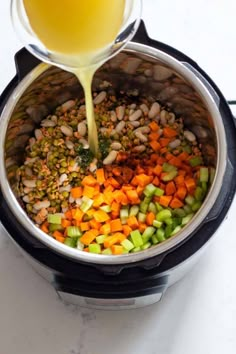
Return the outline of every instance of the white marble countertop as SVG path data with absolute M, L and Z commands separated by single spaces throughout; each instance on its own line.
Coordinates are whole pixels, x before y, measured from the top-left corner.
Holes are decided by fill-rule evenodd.
M 232 354 L 236 353 L 236 285 L 235 280 L 236 258 L 236 236 L 233 231 L 236 226 L 236 203 L 234 202 L 227 219 L 220 228 L 214 241 L 193 271 L 180 282 L 168 290 L 160 303 L 142 309 L 117 312 L 88 310 L 65 305 L 59 301 L 55 292 L 51 286 L 35 273 L 8 238 L 4 231 L 0 229 L 0 354 L 28 354 L 148 354 L 218 354 L 223 353 Z M 236 72 L 234 61 L 236 54 L 236 27 L 235 22 L 236 4 L 234 0 L 200 0 L 196 2 L 184 0 L 174 1 L 144 0 L 144 17 L 150 36 L 178 48 L 194 59 L 212 78 L 218 85 L 227 99 L 236 99 L 236 91 L 234 87 L 236 80 Z M 10 24 L 8 12 L 9 1 L 0 1 L 0 30 L 0 93 L 15 74 L 13 55 L 21 46 L 14 34 Z

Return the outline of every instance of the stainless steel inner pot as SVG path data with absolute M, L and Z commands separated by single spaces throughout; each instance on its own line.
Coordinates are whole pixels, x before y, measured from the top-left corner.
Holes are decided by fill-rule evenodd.
M 177 115 L 183 117 L 186 127 L 194 132 L 202 146 L 205 163 L 216 167 L 216 173 L 214 181 L 202 206 L 189 224 L 177 234 L 159 245 L 138 253 L 116 256 L 109 256 L 90 254 L 68 247 L 58 242 L 38 229 L 28 217 L 21 205 L 17 193 L 16 169 L 22 164 L 24 150 L 28 140 L 41 120 L 57 106 L 70 99 L 83 96 L 83 91 L 77 80 L 72 74 L 55 67 L 44 64 L 40 64 L 25 77 L 18 85 L 6 103 L 0 121 L 0 178 L 3 195 L 14 216 L 24 227 L 33 236 L 55 251 L 74 260 L 102 264 L 122 264 L 140 261 L 164 253 L 182 242 L 202 223 L 213 206 L 220 191 L 226 166 L 227 154 L 225 132 L 218 106 L 219 101 L 215 92 L 206 80 L 189 63 L 181 62 L 157 49 L 137 43 L 129 43 L 125 50 L 103 65 L 96 73 L 93 84 L 93 90 L 124 91 L 130 96 L 141 95 L 146 97 L 152 102 L 157 100 L 171 108 Z

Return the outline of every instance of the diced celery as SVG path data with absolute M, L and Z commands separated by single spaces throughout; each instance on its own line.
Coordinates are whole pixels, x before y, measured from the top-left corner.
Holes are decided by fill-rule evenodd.
M 143 245 L 143 240 L 141 235 L 139 231 L 137 230 L 135 230 L 130 233 L 132 241 L 135 247 L 138 247 Z
M 162 226 L 162 222 L 158 221 L 159 220 L 154 220 L 153 222 L 153 226 L 156 228 L 160 228 Z
M 186 204 L 186 206 L 185 204 L 183 208 L 184 210 L 187 215 L 192 213 L 192 210 L 190 206 Z
M 148 184 L 145 188 L 143 192 L 146 197 L 150 197 L 154 195 L 156 190 L 156 187 L 152 184 Z
M 105 240 L 107 237 L 107 235 L 100 235 L 96 237 L 96 242 L 99 244 L 103 244 Z
M 148 207 L 148 211 L 151 212 L 153 212 L 155 215 L 157 213 L 157 209 L 154 203 L 152 202 L 151 201 Z
M 99 209 L 107 213 L 111 212 L 111 208 L 110 205 L 103 205 L 102 207 L 101 205 Z
M 182 225 L 185 225 L 193 218 L 194 214 L 192 213 L 193 214 L 189 214 L 182 219 Z
M 149 205 L 152 199 L 152 197 L 149 197 L 145 196 L 143 201 L 147 204 Z
M 201 182 L 201 185 L 204 195 L 206 194 L 208 189 L 207 182 Z
M 188 205 L 192 206 L 194 204 L 195 200 L 195 198 L 193 196 L 189 195 L 187 195 L 186 199 L 185 197 L 185 201 Z
M 131 250 L 132 253 L 135 253 L 141 251 L 141 247 L 139 246 L 140 247 L 136 247 Z
M 67 234 L 69 237 L 76 238 L 81 236 L 82 234 L 82 233 L 78 226 L 68 226 L 67 229 Z
M 155 196 L 159 196 L 159 197 L 163 195 L 164 194 L 164 190 L 158 187 L 156 187 L 156 190 L 154 194 Z
M 187 154 L 191 154 L 192 150 L 190 146 L 188 145 L 184 146 L 182 148 L 183 151 L 189 153 Z
M 148 209 L 149 203 L 145 203 L 145 201 L 142 201 L 140 204 L 140 211 L 145 214 L 146 214 L 146 213 Z
M 152 244 L 150 243 L 152 242 L 148 242 L 143 245 L 141 247 L 142 250 L 145 250 L 151 247 Z
M 164 164 L 163 162 L 162 168 L 163 172 L 167 172 L 176 171 L 177 168 L 173 165 L 170 164 L 166 162 Z
M 82 203 L 80 207 L 80 208 L 83 212 L 87 212 L 91 207 L 92 206 L 94 201 L 91 199 L 85 196 L 82 199 Z
M 132 205 L 129 212 L 129 216 L 137 216 L 137 215 L 139 212 L 139 207 L 136 205 Z
M 74 238 L 66 237 L 65 242 L 64 240 L 64 244 L 70 247 L 75 248 L 77 244 L 77 240 Z
M 102 253 L 104 255 L 112 255 L 112 252 L 110 248 L 107 248 L 103 250 Z
M 196 156 L 192 158 L 189 160 L 189 162 L 192 167 L 195 167 L 201 165 L 203 162 L 202 158 L 200 157 L 202 156 Z
M 172 225 L 173 223 L 173 219 L 171 218 L 166 218 L 164 221 L 166 225 Z
M 77 248 L 78 249 L 82 251 L 84 248 L 84 244 L 81 242 L 80 241 L 78 238 L 77 242 L 77 246 L 76 244 Z M 77 240 L 75 239 L 74 239 L 72 240 Z
M 133 243 L 127 239 L 126 239 L 122 241 L 121 244 L 124 248 L 128 251 L 132 250 L 134 247 Z
M 181 230 L 181 226 L 179 225 L 175 227 L 171 234 L 171 235 L 175 235 L 177 233 Z
M 61 220 L 62 218 L 61 214 L 55 213 L 57 214 L 48 214 L 47 219 L 48 223 L 53 224 L 61 224 Z
M 159 228 L 156 233 L 156 237 L 159 242 L 163 242 L 165 239 L 165 232 L 163 228 Z
M 153 235 L 151 239 L 153 244 L 154 244 L 154 245 L 159 243 L 158 239 L 157 239 L 156 235 Z
M 158 202 L 155 202 L 156 207 L 158 212 L 164 209 Z
M 130 252 L 124 248 L 123 249 L 122 254 L 128 254 Z
M 63 228 L 61 224 L 49 224 L 49 228 L 48 226 L 49 230 L 49 232 L 59 231 L 63 230 Z
M 159 211 L 156 216 L 156 218 L 157 220 L 162 222 L 169 218 L 171 218 L 172 214 L 170 210 L 166 209 L 162 209 L 164 210 Z
M 155 227 L 149 226 L 148 226 L 143 233 L 142 236 L 144 239 L 150 239 L 151 237 L 155 232 L 156 231 Z
M 208 167 L 201 167 L 200 170 L 200 182 L 208 182 L 209 174 L 209 172 Z
M 144 223 L 146 220 L 146 214 L 145 214 L 141 212 L 139 212 L 138 215 L 138 221 L 142 223 Z
M 201 201 L 197 201 L 191 206 L 192 210 L 192 211 L 197 212 L 195 211 L 199 210 L 202 204 L 202 202 Z
M 198 186 L 197 186 L 195 191 L 194 196 L 197 201 L 202 201 L 204 197 L 204 192 L 202 188 Z
M 126 224 L 126 222 L 129 216 L 129 212 L 128 208 L 122 208 L 120 211 L 120 216 L 121 222 L 122 224 Z
M 173 170 L 169 172 L 168 172 L 164 175 L 163 175 L 162 179 L 165 183 L 166 182 L 173 180 L 178 174 L 177 170 Z
M 172 225 L 167 225 L 165 229 L 165 237 L 168 238 L 171 236 L 172 230 Z
M 89 252 L 97 254 L 101 253 L 101 246 L 98 244 L 93 243 L 88 246 L 89 248 Z
M 185 210 L 181 208 L 177 208 L 173 210 L 173 214 L 176 216 L 181 218 L 185 216 L 186 214 Z

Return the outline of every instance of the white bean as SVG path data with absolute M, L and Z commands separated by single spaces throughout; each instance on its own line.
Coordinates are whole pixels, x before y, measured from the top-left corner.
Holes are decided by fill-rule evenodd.
M 136 104 L 134 103 L 130 105 L 129 108 L 131 109 L 135 109 L 136 108 Z
M 162 110 L 160 114 L 160 120 L 162 125 L 166 125 L 167 123 L 167 116 L 168 112 L 164 110 Z
M 124 118 L 125 110 L 125 106 L 120 106 L 116 108 L 116 113 L 118 120 L 122 120 Z
M 67 136 L 70 137 L 74 136 L 73 135 L 73 129 L 70 127 L 62 125 L 60 128 L 62 133 Z
M 193 142 L 197 139 L 196 138 L 195 136 L 191 131 L 185 130 L 184 132 L 184 136 L 188 141 Z
M 94 99 L 93 101 L 95 105 L 99 104 L 103 102 L 107 95 L 107 92 L 105 91 L 101 91 Z
M 134 130 L 134 134 L 136 131 L 139 131 L 143 133 L 143 134 L 147 134 L 150 133 L 150 128 L 147 126 L 144 126 L 140 127 Z
M 129 123 L 131 124 L 131 125 L 136 128 L 140 126 L 140 122 L 138 121 L 134 121 Z
M 35 188 L 36 186 L 36 180 L 24 180 L 22 181 L 25 187 L 31 188 Z
M 58 119 L 56 115 L 52 115 L 54 116 L 51 116 L 51 121 L 55 122 L 57 124 Z
M 63 103 L 61 107 L 62 111 L 62 112 L 66 112 L 67 111 L 75 105 L 75 101 L 73 100 L 68 100 L 67 102 Z
M 158 102 L 154 102 L 151 107 L 148 115 L 149 117 L 149 118 L 153 119 L 156 115 L 160 113 L 160 104 Z
M 149 111 L 149 109 L 147 105 L 146 104 L 142 104 L 141 103 L 140 108 L 143 112 L 144 113 L 148 113 Z
M 56 124 L 57 123 L 53 121 L 48 119 L 46 119 L 41 122 L 41 126 L 46 127 L 54 127 Z
M 82 138 L 80 138 L 79 141 L 83 146 L 84 149 L 88 149 L 89 147 L 88 141 L 86 139 Z
M 25 187 L 23 190 L 24 193 L 27 194 L 31 192 L 32 192 L 33 189 L 31 188 Z
M 169 117 L 168 122 L 169 124 L 173 124 L 175 121 L 175 114 L 173 113 L 169 113 Z
M 103 161 L 103 164 L 106 165 L 112 164 L 116 159 L 118 152 L 114 150 L 113 149 Z
M 72 188 L 70 184 L 68 184 L 68 185 L 60 187 L 59 190 L 60 193 L 64 191 L 70 192 L 71 188 Z
M 41 201 L 36 202 L 33 206 L 34 208 L 34 209 L 38 211 L 39 210 L 43 209 L 44 208 L 48 208 L 50 206 L 50 202 L 46 200 L 44 201 L 39 202 Z
M 111 143 L 111 148 L 114 150 L 120 150 L 122 147 L 122 145 L 118 142 L 115 141 Z
M 142 133 L 141 131 L 137 131 L 136 133 L 135 131 L 135 136 L 142 142 L 147 142 L 148 141 L 147 137 L 143 134 Z
M 78 123 L 77 129 L 78 133 L 82 136 L 85 136 L 87 132 L 87 128 L 85 123 L 83 122 L 79 122 L 81 123 Z
M 25 203 L 29 203 L 30 201 L 30 199 L 28 195 L 27 195 L 22 198 Z
M 112 122 L 116 122 L 117 120 L 116 112 L 115 111 L 111 111 L 110 113 L 111 117 L 112 118 L 110 118 Z
M 149 77 L 152 76 L 152 70 L 150 69 L 146 69 L 144 72 L 145 76 Z
M 59 185 L 63 184 L 67 179 L 68 177 L 66 173 L 63 173 L 59 178 Z
M 142 115 L 142 111 L 143 110 L 139 109 L 137 110 L 129 116 L 129 120 L 131 121 L 135 121 L 139 119 Z
M 178 139 L 175 139 L 175 140 L 169 143 L 169 147 L 173 149 L 177 148 L 181 143 L 182 142 Z
M 116 126 L 115 131 L 117 132 L 115 133 L 120 133 L 123 129 L 125 126 L 125 122 L 124 121 L 120 121 Z
M 70 195 L 69 200 L 70 205 L 71 204 L 74 203 L 75 199 Z
M 138 145 L 140 146 L 136 146 L 133 148 L 133 152 L 135 152 L 140 153 L 145 151 L 146 150 L 146 146 L 144 145 Z
M 154 79 L 158 81 L 166 80 L 167 79 L 172 75 L 172 71 L 171 71 L 167 68 L 161 65 L 155 65 L 154 68 Z
M 68 149 L 73 149 L 74 147 L 74 143 L 69 140 L 68 141 L 67 139 L 65 143 Z
M 34 133 L 37 140 L 39 140 L 43 138 L 43 135 L 40 129 L 35 129 Z

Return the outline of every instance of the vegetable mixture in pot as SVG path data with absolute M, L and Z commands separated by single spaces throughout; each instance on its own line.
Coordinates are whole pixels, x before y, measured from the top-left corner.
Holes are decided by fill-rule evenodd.
M 96 254 L 115 255 L 145 250 L 166 240 L 179 232 L 192 218 L 201 206 L 214 176 L 214 168 L 204 165 L 200 146 L 195 135 L 184 127 L 183 119 L 157 102 L 150 102 L 146 99 L 137 97 L 128 97 L 123 91 L 116 97 L 103 91 L 94 95 L 95 114 L 99 135 L 100 155 L 98 159 L 94 157 L 89 149 L 87 138 L 87 130 L 84 100 L 71 100 L 63 104 L 41 122 L 41 127 L 35 131 L 26 148 L 26 156 L 24 164 L 18 169 L 19 190 L 26 212 L 40 229 L 65 245 Z

